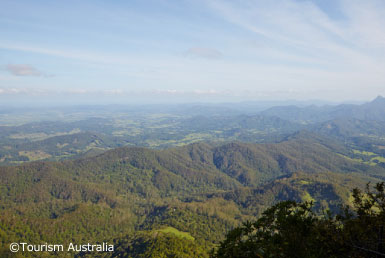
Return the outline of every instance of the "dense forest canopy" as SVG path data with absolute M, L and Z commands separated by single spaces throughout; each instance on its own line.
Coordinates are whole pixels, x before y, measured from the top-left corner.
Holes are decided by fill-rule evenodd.
M 384 125 L 381 117 L 362 115 L 369 109 L 377 110 L 376 114 L 384 112 L 383 99 L 379 98 L 370 103 L 359 105 L 316 108 L 308 120 L 307 109 L 284 109 L 288 112 L 301 112 L 288 121 L 284 112 L 279 116 L 271 116 L 276 107 L 257 114 L 219 113 L 197 115 L 192 111 L 192 115 L 183 117 L 178 114 L 159 116 L 148 111 L 140 115 L 133 115 L 131 121 L 121 115 L 112 117 L 60 122 L 39 122 L 15 126 L 0 127 L 0 229 L 1 257 L 67 257 L 65 252 L 33 252 L 11 253 L 8 246 L 13 242 L 44 243 L 109 243 L 115 246 L 114 252 L 70 252 L 71 256 L 82 257 L 235 257 L 240 248 L 255 246 L 249 257 L 278 257 L 297 257 L 294 253 L 316 257 L 333 254 L 337 257 L 348 251 L 347 240 L 363 228 L 355 223 L 381 221 L 381 212 L 369 213 L 365 208 L 377 205 L 380 195 L 362 194 L 351 189 L 364 189 L 367 182 L 377 183 L 385 180 Z M 354 245 L 378 251 L 378 247 L 366 245 L 365 239 L 358 238 Z M 276 227 L 283 227 L 282 235 L 255 235 L 254 232 L 275 232 Z M 286 245 L 286 239 L 291 231 L 295 224 L 297 237 Z M 281 243 L 285 243 L 278 254 L 273 251 Z M 311 253 L 319 247 L 330 251 Z M 351 231 L 339 231 L 338 225 L 342 225 Z M 241 242 L 247 238 L 250 245 L 242 246 Z M 381 183 L 376 190 L 377 194 L 382 192 Z M 341 204 L 347 213 L 341 213 Z M 159 138 L 164 143 L 152 141 Z M 375 201 L 364 204 L 373 197 Z M 337 244 L 328 243 L 333 238 Z M 298 243 L 309 243 L 303 246 Z
M 337 215 L 333 215 L 328 211 L 321 215 L 315 213 L 312 209 L 312 201 L 301 203 L 290 201 L 281 202 L 266 210 L 256 222 L 246 222 L 240 227 L 235 228 L 228 233 L 225 240 L 220 245 L 218 249 L 213 251 L 212 257 L 222 258 L 245 257 L 339 257 L 378 257 L 385 256 L 384 228 L 385 224 L 385 182 L 375 184 L 374 190 L 370 188 L 368 183 L 365 193 L 356 188 L 352 192 L 354 209 L 348 206 L 341 206 L 341 210 Z

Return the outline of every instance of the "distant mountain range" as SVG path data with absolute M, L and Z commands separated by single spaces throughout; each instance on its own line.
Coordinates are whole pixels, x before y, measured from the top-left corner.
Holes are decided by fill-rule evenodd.
M 225 237 L 226 232 L 248 220 L 252 220 L 273 204 L 283 200 L 312 201 L 317 212 L 328 209 L 335 213 L 341 204 L 352 205 L 351 188 L 357 187 L 363 188 L 367 182 L 377 182 L 385 178 L 385 101 L 381 96 L 367 104 L 314 107 L 277 107 L 255 114 L 179 116 L 172 114 L 127 115 L 123 114 L 74 121 L 50 122 L 39 122 L 15 126 L 0 127 L 0 251 L 0 258 L 9 254 L 8 243 L 23 241 L 33 243 L 53 242 L 57 243 L 90 241 L 115 243 L 116 251 L 106 254 L 76 253 L 75 257 L 143 257 L 154 248 L 170 249 L 170 253 L 182 253 L 187 257 L 208 257 L 209 250 Z M 62 253 L 55 256 L 64 257 Z
M 346 119 L 348 118 L 362 120 L 380 121 L 385 122 L 385 97 L 379 96 L 371 102 L 360 105 L 348 105 L 346 104 L 334 106 L 308 106 L 304 107 L 290 106 L 273 107 L 261 112 L 262 115 L 271 116 L 275 116 L 289 121 L 293 121 L 301 123 L 311 123 L 324 122 L 328 120 L 339 119 L 343 118 Z
M 214 142 L 234 141 L 267 143 L 282 141 L 289 135 L 302 130 L 307 130 L 342 142 L 353 148 L 370 151 L 385 156 L 385 98 L 378 97 L 371 102 L 359 105 L 317 106 L 298 107 L 294 106 L 276 107 L 254 114 L 240 114 L 228 111 L 226 116 L 216 105 L 210 108 L 216 112 L 205 112 L 204 106 L 198 106 L 193 115 L 177 115 L 173 113 L 152 113 L 148 110 L 140 110 L 136 113 L 130 109 L 130 113 L 106 113 L 98 117 L 74 121 L 53 121 L 37 122 L 16 126 L 0 126 L 0 164 L 6 165 L 38 160 L 58 160 L 98 154 L 109 149 L 124 146 L 139 146 L 155 148 L 165 148 L 203 141 Z M 233 108 L 230 106 L 225 110 Z M 183 110 L 177 111 L 183 113 Z

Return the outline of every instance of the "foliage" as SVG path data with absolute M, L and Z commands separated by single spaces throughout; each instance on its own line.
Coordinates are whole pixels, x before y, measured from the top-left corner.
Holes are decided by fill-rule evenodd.
M 30 162 L 15 166 L 0 167 L 0 244 L 6 252 L 8 243 L 24 241 L 32 243 L 49 242 L 66 244 L 70 241 L 77 243 L 115 241 L 136 241 L 139 247 L 142 240 L 153 244 L 144 245 L 142 255 L 153 245 L 166 246 L 175 244 L 175 250 L 183 250 L 177 244 L 181 231 L 192 237 L 184 239 L 187 251 L 199 248 L 205 252 L 223 240 L 226 233 L 246 221 L 254 219 L 270 206 L 285 200 L 303 201 L 314 200 L 314 213 L 327 208 L 336 212 L 339 203 L 348 204 L 354 200 L 349 193 L 349 188 L 365 186 L 365 182 L 379 180 L 385 171 L 380 165 L 372 166 L 347 159 L 350 149 L 326 138 L 303 131 L 292 135 L 279 143 L 260 144 L 235 142 L 225 143 L 196 143 L 184 146 L 160 150 L 137 147 L 126 147 L 114 149 L 97 155 L 74 160 Z M 85 144 L 90 139 L 98 140 L 102 138 L 84 136 Z M 149 233 L 143 238 L 138 238 L 142 231 Z M 161 232 L 167 226 L 176 229 Z M 46 253 L 47 256 L 59 256 L 62 254 Z M 38 255 L 31 253 L 24 253 L 25 257 Z M 125 256 L 124 247 L 119 254 Z M 81 254 L 91 256 L 95 254 Z
M 385 182 L 376 184 L 373 192 L 367 184 L 366 192 L 362 193 L 358 188 L 353 189 L 354 209 L 346 205 L 337 216 L 332 216 L 328 211 L 321 216 L 313 212 L 311 202 L 298 203 L 294 201 L 287 201 L 281 202 L 266 210 L 256 222 L 246 222 L 240 227 L 234 229 L 228 233 L 225 239 L 217 250 L 212 252 L 212 257 L 220 258 L 253 257 L 373 257 L 378 254 L 385 255 L 385 234 L 384 230 L 385 224 Z

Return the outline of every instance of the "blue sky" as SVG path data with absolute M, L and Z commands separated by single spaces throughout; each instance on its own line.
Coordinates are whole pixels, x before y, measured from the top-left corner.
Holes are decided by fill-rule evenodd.
M 151 101 L 167 100 L 200 101 L 240 101 L 244 100 L 321 99 L 337 101 L 354 100 L 368 100 L 385 93 L 385 2 L 380 0 L 317 0 L 269 0 L 261 1 L 243 0 L 223 1 L 217 0 L 143 1 L 71 1 L 27 1 L 1 0 L 0 5 L 0 101 L 26 99 L 40 101 L 46 99 L 53 101 L 65 99 L 78 100 L 126 101 L 141 99 Z

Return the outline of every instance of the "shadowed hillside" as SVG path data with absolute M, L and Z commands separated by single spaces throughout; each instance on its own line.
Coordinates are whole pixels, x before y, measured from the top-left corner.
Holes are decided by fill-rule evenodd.
M 176 148 L 157 150 L 135 147 L 127 147 L 114 149 L 93 157 L 57 162 L 34 162 L 12 167 L 0 167 L 0 191 L 2 243 L 19 240 L 39 241 L 75 239 L 79 241 L 84 238 L 100 241 L 124 241 L 119 238 L 125 235 L 133 238 L 138 230 L 151 235 L 154 230 L 170 227 L 176 230 L 167 230 L 167 234 L 179 231 L 189 233 L 195 240 L 186 240 L 207 250 L 214 244 L 223 239 L 225 233 L 245 220 L 253 218 L 274 203 L 287 199 L 314 201 L 317 211 L 327 208 L 335 211 L 341 203 L 350 204 L 349 190 L 355 186 L 361 186 L 368 181 L 375 181 L 385 173 L 385 169 L 379 165 L 371 165 L 350 157 L 351 150 L 335 142 L 309 132 L 303 131 L 288 137 L 284 142 L 273 144 L 257 144 L 236 142 L 221 144 L 198 143 Z

